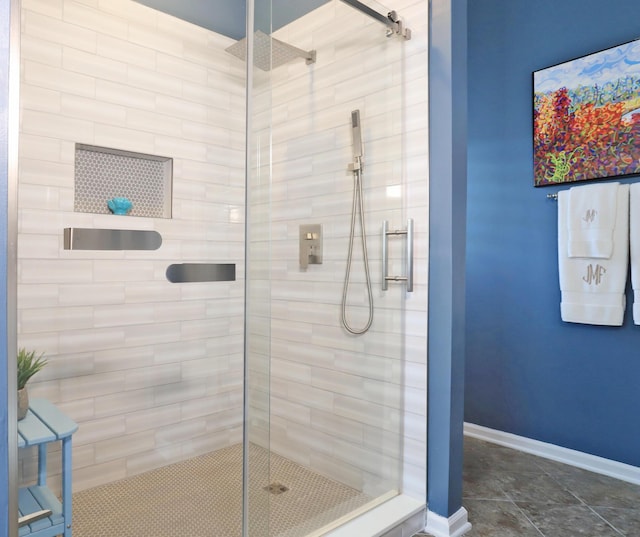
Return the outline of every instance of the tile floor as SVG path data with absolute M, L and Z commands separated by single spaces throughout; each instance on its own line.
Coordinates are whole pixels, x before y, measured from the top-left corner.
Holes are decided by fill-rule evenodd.
M 78 492 L 73 495 L 73 537 L 239 537 L 242 532 L 242 446 L 238 444 L 119 481 Z M 342 484 L 319 475 L 296 463 L 252 445 L 249 464 L 254 475 L 249 493 L 249 502 L 253 506 L 250 517 L 250 533 L 283 537 L 302 537 L 370 502 L 373 498 Z M 280 494 L 270 494 L 262 485 L 285 484 L 288 490 Z
M 463 505 L 467 509 L 473 528 L 465 537 L 633 537 L 640 537 L 640 486 L 635 485 L 465 436 Z

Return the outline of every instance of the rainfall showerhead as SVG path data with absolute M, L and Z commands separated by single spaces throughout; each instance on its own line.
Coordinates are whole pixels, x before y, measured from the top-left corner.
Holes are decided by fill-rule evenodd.
M 296 58 L 304 58 L 307 64 L 315 63 L 316 55 L 315 50 L 307 51 L 300 49 L 270 36 L 259 30 L 254 33 L 254 65 L 259 68 L 265 71 L 278 67 Z M 226 51 L 242 60 L 246 60 L 247 50 L 247 39 L 244 38 L 227 48 Z

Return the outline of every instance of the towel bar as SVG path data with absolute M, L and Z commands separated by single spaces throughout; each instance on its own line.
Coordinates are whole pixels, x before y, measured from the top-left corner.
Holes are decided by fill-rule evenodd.
M 407 224 L 407 228 L 403 230 L 388 230 L 388 221 L 383 221 L 382 232 L 382 290 L 388 290 L 388 281 L 399 282 L 406 282 L 407 288 L 407 292 L 413 292 L 413 219 L 408 219 Z M 402 236 L 406 236 L 406 276 L 392 276 L 388 275 L 388 241 L 389 236 Z

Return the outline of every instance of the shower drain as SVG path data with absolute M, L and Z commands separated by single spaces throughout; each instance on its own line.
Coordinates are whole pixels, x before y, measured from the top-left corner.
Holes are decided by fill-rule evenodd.
M 268 491 L 269 493 L 278 495 L 283 493 L 289 490 L 289 488 L 282 484 L 276 482 L 264 487 L 264 490 Z

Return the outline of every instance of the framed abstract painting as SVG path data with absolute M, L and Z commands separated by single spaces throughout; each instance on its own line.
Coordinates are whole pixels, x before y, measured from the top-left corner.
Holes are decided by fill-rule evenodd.
M 571 182 L 603 179 L 640 174 L 640 39 L 533 72 L 533 161 L 535 186 L 554 185 Z

